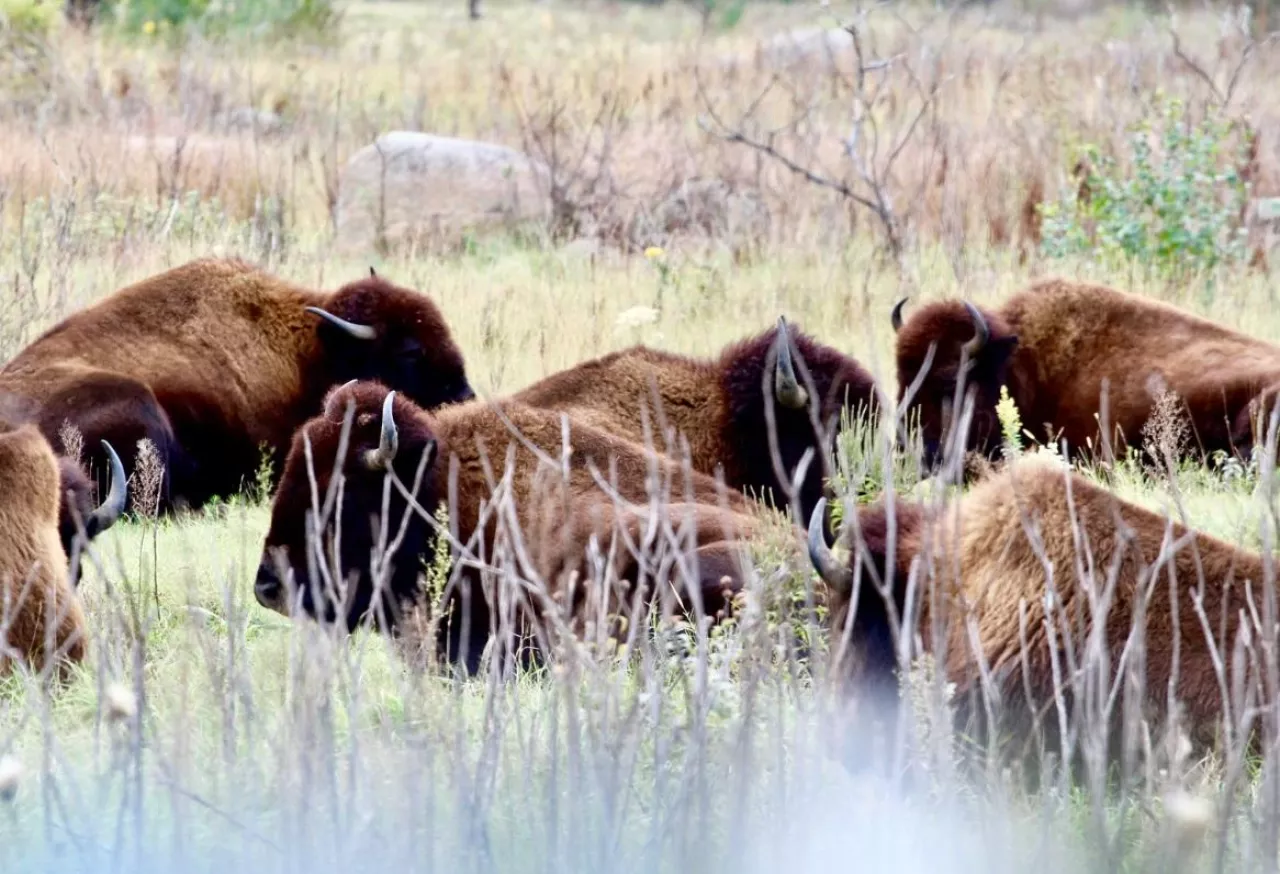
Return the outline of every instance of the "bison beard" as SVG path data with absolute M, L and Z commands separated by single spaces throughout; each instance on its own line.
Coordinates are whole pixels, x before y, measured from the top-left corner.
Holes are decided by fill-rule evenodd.
M 841 411 L 874 419 L 879 408 L 874 380 L 855 360 L 813 340 L 780 318 L 777 327 L 726 347 L 716 360 L 697 359 L 638 346 L 588 361 L 537 382 L 514 395 L 514 400 L 539 408 L 566 412 L 583 421 L 629 441 L 644 442 L 647 426 L 655 447 L 680 458 L 679 440 L 687 441 L 690 465 L 698 472 L 714 476 L 719 468 L 729 486 L 785 508 L 790 481 L 807 452 L 815 453 L 796 496 L 803 521 L 822 494 L 826 460 Z M 770 430 L 774 433 L 785 486 L 775 465 Z M 826 435 L 820 437 L 814 423 L 814 415 Z M 673 431 L 674 442 L 664 431 Z
M 31 424 L 14 428 L 0 427 L 0 516 L 0 668 L 7 671 L 15 654 L 37 670 L 44 670 L 52 662 L 81 662 L 86 654 L 87 628 L 59 536 L 59 493 L 64 480 L 59 464 L 46 440 Z M 103 447 L 113 460 L 112 488 L 105 504 L 81 518 L 85 533 L 91 536 L 109 528 L 124 510 L 125 485 L 113 448 Z
M 66 422 L 77 428 L 91 448 L 107 439 L 120 449 L 127 472 L 135 467 L 138 441 L 146 438 L 154 445 L 165 472 L 162 508 L 184 503 L 196 508 L 214 497 L 232 494 L 254 479 L 266 451 L 276 470 L 298 426 L 317 411 L 327 389 L 351 379 L 378 379 L 428 408 L 473 398 L 460 353 L 439 310 L 426 297 L 371 275 L 329 294 L 301 288 L 235 259 L 199 259 L 126 287 L 101 302 L 64 320 L 32 343 L 0 371 L 0 414 L 37 425 L 51 442 Z
M 956 682 L 960 716 L 975 720 L 974 733 L 985 731 L 978 655 L 988 664 L 1004 706 L 1004 726 L 1020 733 L 1033 724 L 1033 709 L 1051 741 L 1056 730 L 1054 665 L 1069 664 L 1063 640 L 1082 653 L 1084 636 L 1101 622 L 1110 664 L 1105 682 L 1113 682 L 1136 623 L 1145 651 L 1145 673 L 1141 673 L 1144 715 L 1163 721 L 1171 677 L 1193 742 L 1200 750 L 1209 745 L 1223 710 L 1211 649 L 1191 599 L 1200 590 L 1205 614 L 1213 619 L 1217 647 L 1229 659 L 1249 603 L 1263 604 L 1265 579 L 1263 558 L 1118 498 L 1057 462 L 1025 455 L 936 514 L 922 505 L 903 503 L 895 508 L 896 549 L 888 562 L 889 512 L 884 503 L 860 509 L 841 542 L 858 563 L 835 557 L 823 538 L 825 501 L 816 509 L 810 524 L 810 557 L 831 592 L 833 634 L 847 634 L 846 677 L 882 704 L 896 700 L 898 658 L 888 604 L 877 591 L 871 570 L 885 580 L 896 616 L 904 616 L 910 576 L 916 573 L 913 626 L 949 681 Z M 1109 611 L 1095 615 L 1088 587 L 1114 587 Z M 1054 611 L 1046 615 L 1047 573 L 1041 555 L 1054 567 Z M 968 622 L 972 622 L 981 653 L 971 650 Z M 1074 689 L 1069 676 L 1061 689 L 1070 706 Z M 1093 580 L 1080 578 L 1078 568 L 1093 568 Z M 1170 601 L 1170 587 L 1177 589 L 1177 611 Z M 1055 645 L 1051 645 L 1045 623 L 1052 623 Z M 1077 551 L 1077 531 L 1089 554 Z M 1027 524 L 1037 533 L 1038 547 L 1029 538 Z M 1114 755 L 1120 726 L 1112 725 Z
M 901 300 L 890 315 L 896 335 L 899 400 L 918 382 L 909 404 L 919 416 L 927 463 L 934 467 L 943 457 L 959 381 L 973 397 L 972 421 L 963 443 L 968 449 L 994 457 L 1001 446 L 1001 429 L 995 410 L 1002 386 L 1006 386 L 1025 427 L 1039 440 L 1066 440 L 1071 455 L 1110 444 L 1118 452 L 1125 445 L 1140 446 L 1163 387 L 1176 395 L 1176 406 L 1189 421 L 1193 435 L 1188 450 L 1211 455 L 1218 450 L 1247 456 L 1254 442 L 1251 426 L 1261 401 L 1280 386 L 1280 348 L 1160 302 L 1091 284 L 1046 279 L 1012 297 L 997 311 L 984 310 L 967 303 L 945 302 L 925 306 L 903 322 Z
M 523 620 L 545 620 L 552 605 L 578 623 L 607 596 L 626 606 L 643 584 L 670 593 L 669 578 L 643 576 L 625 548 L 610 561 L 622 592 L 602 593 L 586 558 L 593 536 L 605 551 L 617 528 L 640 541 L 650 516 L 649 478 L 653 471 L 670 482 L 675 497 L 656 508 L 671 513 L 672 524 L 690 523 L 698 566 L 698 585 L 676 592 L 685 605 L 700 599 L 707 614 L 726 608 L 725 586 L 735 591 L 745 574 L 740 539 L 758 529 L 747 500 L 709 477 L 694 473 L 686 479 L 676 463 L 581 423 L 569 422 L 572 453 L 561 464 L 563 433 L 560 415 L 513 402 L 496 405 L 474 403 L 429 413 L 373 382 L 335 388 L 324 404 L 324 412 L 306 424 L 295 437 L 275 499 L 255 589 L 261 605 L 289 614 L 295 606 L 314 618 L 354 628 L 367 619 L 396 634 L 404 611 L 420 599 L 419 568 L 444 546 L 428 518 L 447 505 L 455 538 L 485 563 L 493 563 L 499 525 L 492 515 L 476 531 L 509 451 L 512 462 L 506 532 L 522 539 L 520 562 L 505 569 L 534 583 L 521 607 Z M 494 623 L 477 568 L 467 566 L 449 597 L 449 638 L 439 642 L 448 659 L 459 659 L 474 672 Z M 317 564 L 307 454 L 310 446 L 318 505 L 326 502 L 348 415 L 348 436 L 342 457 L 341 502 L 324 515 L 324 555 L 335 527 L 340 537 L 339 567 L 348 580 L 326 592 L 328 568 Z M 404 533 L 376 581 L 371 557 L 380 554 L 377 524 L 385 500 L 389 509 L 387 542 Z M 605 479 L 613 478 L 622 503 L 615 504 L 592 475 L 592 464 Z M 409 495 L 417 508 L 407 513 Z

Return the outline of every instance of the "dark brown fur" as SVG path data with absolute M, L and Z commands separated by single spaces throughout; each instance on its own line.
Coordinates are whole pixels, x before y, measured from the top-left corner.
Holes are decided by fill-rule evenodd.
M 995 409 L 1002 383 L 1017 406 L 1024 426 L 1040 441 L 1066 439 L 1070 453 L 1102 446 L 1099 425 L 1103 383 L 1108 383 L 1106 420 L 1113 449 L 1143 445 L 1142 430 L 1154 407 L 1153 378 L 1178 394 L 1195 434 L 1192 449 L 1246 453 L 1251 449 L 1250 404 L 1262 391 L 1280 383 L 1280 347 L 1234 331 L 1164 303 L 1092 284 L 1046 279 L 1017 294 L 997 310 L 980 309 L 990 328 L 990 341 L 976 356 L 965 382 L 975 393 L 974 414 L 966 445 L 970 449 L 992 456 L 1000 449 L 1001 433 Z M 920 308 L 905 321 L 897 335 L 899 398 L 920 372 L 931 343 L 937 343 L 934 361 L 915 399 L 929 462 L 940 458 L 963 345 L 975 336 L 975 324 L 959 302 L 942 302 Z
M 60 469 L 50 446 L 35 427 L 28 425 L 12 428 L 0 422 L 0 647 L 0 671 L 7 671 L 15 659 L 42 671 L 51 661 L 82 662 L 86 653 L 86 625 L 80 601 L 69 578 L 67 559 L 59 540 Z
M 567 480 L 561 477 L 562 433 L 559 414 L 510 401 L 492 405 L 478 401 L 429 413 L 397 395 L 393 407 L 399 446 L 392 466 L 396 476 L 410 490 L 425 452 L 431 459 L 415 497 L 427 514 L 448 506 L 454 536 L 465 544 L 474 534 L 482 503 L 493 495 L 490 477 L 502 478 L 509 447 L 515 447 L 511 492 L 525 547 L 538 576 L 559 594 L 573 571 L 586 575 L 585 550 L 590 536 L 598 535 L 605 550 L 616 522 L 634 538 L 643 531 L 650 502 L 648 479 L 657 470 L 674 482 L 667 509 L 675 517 L 691 513 L 706 589 L 698 592 L 709 614 L 723 608 L 721 577 L 742 578 L 732 570 L 736 537 L 752 530 L 751 503 L 708 476 L 695 473 L 686 481 L 676 463 L 580 422 L 571 421 Z M 341 568 L 357 577 L 342 620 L 352 629 L 371 612 L 381 626 L 393 631 L 404 608 L 419 597 L 420 562 L 434 557 L 437 537 L 420 515 L 412 516 L 388 579 L 383 611 L 371 611 L 374 589 L 368 562 L 375 542 L 372 521 L 381 511 L 385 475 L 361 460 L 379 445 L 387 389 L 378 383 L 364 382 L 333 390 L 321 413 L 296 434 L 275 500 L 257 583 L 258 598 L 263 605 L 287 612 L 286 582 L 281 582 L 280 567 L 289 569 L 305 613 L 331 622 L 344 613 L 323 598 L 307 566 L 307 513 L 312 504 L 304 441 L 310 441 L 318 492 L 323 497 L 329 485 L 348 403 L 354 403 L 354 416 L 345 463 L 341 515 Z M 462 656 L 473 669 L 489 630 L 487 607 L 476 572 L 467 570 L 455 598 L 470 599 L 469 620 L 455 623 L 448 651 L 457 658 L 464 629 L 469 639 Z M 589 469 L 594 464 L 605 479 L 614 479 L 619 496 L 637 509 L 619 509 L 606 496 Z M 398 527 L 406 505 L 403 494 L 392 488 L 389 505 L 391 525 Z M 614 561 L 619 576 L 636 584 L 636 568 L 624 553 Z M 493 550 L 496 525 L 489 521 L 480 550 Z M 543 464 L 523 441 L 544 451 L 553 464 Z M 578 590 L 580 597 L 598 597 L 587 581 Z M 521 437 L 515 438 L 504 417 Z
M 864 549 L 851 549 L 883 576 L 887 567 L 895 607 L 901 617 L 914 565 L 918 635 L 962 696 L 979 691 L 978 661 L 967 637 L 966 621 L 973 619 L 983 657 L 996 680 L 1012 723 L 1024 725 L 1033 707 L 1051 735 L 1055 729 L 1053 656 L 1066 663 L 1063 637 L 1070 635 L 1077 654 L 1093 621 L 1087 585 L 1078 568 L 1093 568 L 1095 591 L 1102 592 L 1115 572 L 1114 598 L 1104 620 L 1112 678 L 1138 616 L 1145 651 L 1144 712 L 1158 724 L 1164 713 L 1178 649 L 1176 694 L 1193 741 L 1201 748 L 1210 743 L 1223 707 L 1210 649 L 1192 598 L 1201 585 L 1196 563 L 1203 569 L 1203 608 L 1212 622 L 1219 651 L 1229 654 L 1236 640 L 1241 612 L 1248 612 L 1246 588 L 1260 611 L 1268 581 L 1262 557 L 1121 499 L 1087 479 L 1057 463 L 1029 455 L 1014 462 L 939 511 L 909 502 L 896 507 L 896 549 L 888 563 L 888 511 L 883 502 L 860 510 L 857 519 Z M 848 664 L 873 691 L 896 687 L 897 658 L 884 604 L 863 564 L 853 618 Z M 1053 581 L 1062 612 L 1055 615 L 1056 641 L 1047 636 L 1045 602 L 1048 574 L 1024 528 L 1025 519 L 1038 534 L 1043 552 L 1054 569 Z M 831 586 L 832 627 L 842 632 L 849 619 L 852 589 L 826 575 Z M 1166 557 L 1144 604 L 1143 595 L 1152 566 L 1174 544 L 1172 567 Z M 847 531 L 841 542 L 856 545 L 859 537 Z M 1023 655 L 1020 626 L 1026 629 L 1027 650 Z M 1170 599 L 1171 585 L 1177 591 L 1176 612 Z M 1089 552 L 1077 549 L 1076 530 Z
M 687 441 L 691 468 L 713 476 L 721 468 L 727 485 L 782 506 L 787 502 L 771 454 L 766 404 L 772 404 L 779 453 L 786 476 L 791 477 L 807 449 L 818 447 L 811 416 L 812 401 L 803 409 L 788 408 L 772 397 L 773 348 L 777 333 L 775 328 L 727 346 L 717 359 L 700 359 L 637 346 L 585 362 L 539 381 L 514 395 L 516 400 L 538 408 L 569 412 L 577 419 L 634 442 L 645 443 L 645 419 L 653 446 L 677 458 L 684 454 L 680 443 L 670 444 L 661 428 L 672 430 L 676 441 Z M 873 379 L 855 360 L 804 335 L 796 326 L 788 326 L 800 375 L 806 369 L 814 384 L 819 424 L 834 433 L 842 409 L 874 417 L 878 408 Z M 804 520 L 823 493 L 823 455 L 816 450 L 800 489 L 799 508 Z M 655 411 L 654 397 L 660 399 L 661 409 Z
M 463 360 L 438 309 L 428 298 L 373 276 L 348 284 L 332 294 L 304 289 L 235 259 L 200 259 L 143 280 L 70 317 L 42 335 L 0 371 L 0 417 L 35 423 L 51 442 L 66 420 L 79 429 L 92 453 L 104 437 L 117 447 L 128 471 L 133 469 L 138 441 L 146 437 L 155 444 L 166 467 L 169 497 L 196 507 L 215 496 L 232 494 L 254 475 L 261 461 L 261 448 L 276 453 L 276 470 L 297 427 L 318 409 L 324 392 L 349 379 L 378 378 L 428 407 L 472 397 Z M 305 310 L 317 306 L 344 319 L 377 329 L 376 340 L 360 340 Z

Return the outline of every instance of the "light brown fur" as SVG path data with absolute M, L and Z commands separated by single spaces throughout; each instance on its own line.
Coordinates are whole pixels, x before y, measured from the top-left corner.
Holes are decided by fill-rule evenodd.
M 711 614 L 719 608 L 721 577 L 730 575 L 734 591 L 742 584 L 739 542 L 759 528 L 745 497 L 696 472 L 686 478 L 680 464 L 572 419 L 568 435 L 573 452 L 562 462 L 561 416 L 512 401 L 493 403 L 472 402 L 428 413 L 397 396 L 393 410 L 399 440 L 393 468 L 400 481 L 410 488 L 425 451 L 432 458 L 415 499 L 428 514 L 445 505 L 457 538 L 465 544 L 474 535 L 484 502 L 493 500 L 493 483 L 504 475 L 508 449 L 514 449 L 510 496 L 532 572 L 548 586 L 547 595 L 564 598 L 572 573 L 588 576 L 586 545 L 594 535 L 605 552 L 617 526 L 638 540 L 649 522 L 649 507 L 655 499 L 675 521 L 688 520 L 706 589 L 700 591 Z M 274 503 L 257 585 L 260 603 L 284 610 L 278 558 L 286 559 L 297 586 L 305 591 L 304 610 L 334 621 L 338 611 L 320 607 L 304 560 L 308 546 L 305 518 L 311 503 L 303 435 L 310 441 L 317 486 L 322 495 L 329 486 L 346 402 L 356 403 L 345 473 L 342 513 L 342 568 L 359 574 L 358 592 L 343 618 L 351 629 L 366 617 L 372 600 L 372 583 L 367 570 L 373 541 L 369 518 L 380 513 L 383 473 L 359 461 L 379 445 L 386 388 L 373 382 L 336 389 L 326 401 L 324 414 L 309 421 L 295 438 Z M 419 560 L 431 558 L 439 547 L 435 534 L 415 516 L 396 555 L 388 586 L 393 607 L 385 624 L 395 628 L 397 609 L 419 598 Z M 471 593 L 473 615 L 465 624 L 473 636 L 463 658 L 473 667 L 489 630 L 488 611 L 476 571 L 464 571 L 462 590 Z M 580 617 L 583 605 L 601 596 L 600 588 L 581 582 L 568 612 Z M 610 560 L 620 580 L 636 584 L 634 563 L 624 551 Z M 491 517 L 480 540 L 487 555 L 493 550 L 498 526 Z M 395 490 L 390 501 L 391 522 L 398 526 L 405 503 Z M 592 473 L 593 465 L 605 482 L 613 481 L 622 505 L 615 504 Z M 649 496 L 651 472 L 658 472 L 660 492 Z
M 1192 450 L 1247 452 L 1251 445 L 1249 404 L 1259 393 L 1280 382 L 1280 347 L 1232 330 L 1167 303 L 1094 284 L 1049 278 L 1035 283 L 995 310 L 981 310 L 991 329 L 991 343 L 977 354 L 969 382 L 979 391 L 967 446 L 990 454 L 998 450 L 1000 433 L 994 410 L 1000 384 L 1005 383 L 1026 427 L 1038 441 L 1066 439 L 1072 453 L 1103 446 L 1099 423 L 1104 380 L 1107 384 L 1106 411 L 1107 437 L 1117 451 L 1126 444 L 1139 447 L 1161 383 L 1179 396 L 1194 431 Z M 954 302 L 926 305 L 909 317 L 897 335 L 900 392 L 917 377 L 930 342 L 939 344 L 932 368 L 917 396 L 927 448 L 941 440 L 942 407 L 951 399 L 947 381 L 956 376 L 960 345 L 975 335 L 969 316 Z
M 685 451 L 682 444 L 669 445 L 663 428 L 672 430 L 676 441 L 687 442 L 691 468 L 711 475 L 722 463 L 722 443 L 717 426 L 727 414 L 724 396 L 714 390 L 719 376 L 715 364 L 644 347 L 634 347 L 586 362 L 546 378 L 514 394 L 511 400 L 536 408 L 571 413 L 574 420 L 633 442 L 644 443 L 647 437 L 656 450 L 678 457 Z
M 59 537 L 59 468 L 48 442 L 30 425 L 10 429 L 0 425 L 0 549 L 0 642 L 5 648 L 0 654 L 0 670 L 9 670 L 14 660 L 22 660 L 42 671 L 52 657 L 81 662 L 86 654 L 86 624 L 80 602 L 69 580 L 67 561 Z
M 673 457 L 682 459 L 687 451 L 692 469 L 708 475 L 722 474 L 729 486 L 779 507 L 786 506 L 793 479 L 806 452 L 812 455 L 796 496 L 801 517 L 805 519 L 823 493 L 826 459 L 842 414 L 877 417 L 878 402 L 874 380 L 857 361 L 834 348 L 822 344 L 780 319 L 779 325 L 727 345 L 715 358 L 703 359 L 636 346 L 584 362 L 546 378 L 516 393 L 512 399 L 533 407 L 571 413 L 575 419 L 632 442 L 648 444 Z M 805 386 L 804 399 L 786 398 L 775 382 L 785 350 L 797 382 Z M 784 351 L 778 342 L 785 327 L 788 342 Z
M 1176 694 L 1195 742 L 1208 744 L 1223 708 L 1209 645 L 1191 596 L 1201 588 L 1197 562 L 1203 570 L 1203 605 L 1228 663 L 1239 627 L 1240 610 L 1247 611 L 1246 588 L 1261 611 L 1268 579 L 1261 556 L 1180 524 L 1118 497 L 1057 463 L 1033 456 L 1017 460 L 937 513 L 918 504 L 898 508 L 898 543 L 892 569 L 894 596 L 901 608 L 914 562 L 924 594 L 918 607 L 924 649 L 933 651 L 932 628 L 943 629 L 945 644 L 939 660 L 961 694 L 977 690 L 979 673 L 965 624 L 973 619 L 981 653 L 997 680 L 1006 701 L 1027 716 L 1024 688 L 1030 690 L 1030 704 L 1044 714 L 1048 729 L 1055 729 L 1053 653 L 1067 672 L 1063 635 L 1069 633 L 1078 653 L 1095 616 L 1088 593 L 1090 584 L 1101 594 L 1115 572 L 1115 596 L 1105 616 L 1104 644 L 1114 672 L 1137 619 L 1145 611 L 1143 629 L 1146 665 L 1142 676 L 1147 714 L 1159 721 L 1165 709 L 1170 680 L 1177 668 Z M 857 655 L 862 640 L 883 640 L 884 607 L 867 589 L 865 574 L 851 642 Z M 885 506 L 879 504 L 860 511 L 859 524 L 876 568 L 885 568 Z M 1025 518 L 1039 534 L 1061 611 L 1054 614 L 1057 645 L 1046 630 L 1045 597 L 1050 576 L 1024 528 Z M 850 607 L 847 594 L 834 598 L 833 621 L 841 628 Z M 1146 594 L 1147 574 L 1162 555 L 1157 584 Z M 1177 598 L 1171 601 L 1168 554 L 1174 545 L 1172 569 Z M 1082 619 L 1085 625 L 1064 629 L 1063 616 Z M 1073 532 L 1078 530 L 1088 547 L 1078 547 Z M 1024 657 L 1020 627 L 1025 627 L 1027 646 Z M 1093 569 L 1092 582 L 1077 568 Z M 1175 630 L 1180 654 L 1174 664 Z M 884 667 L 883 653 L 871 661 Z
M 116 446 L 130 472 L 138 440 L 148 438 L 156 445 L 176 496 L 197 507 L 212 497 L 234 493 L 257 472 L 263 449 L 283 455 L 297 427 L 316 410 L 326 390 L 351 378 L 377 375 L 426 405 L 471 397 L 462 359 L 437 308 L 426 297 L 372 276 L 330 293 L 305 289 L 238 259 L 204 258 L 186 263 L 123 288 L 97 304 L 72 315 L 34 341 L 0 371 L 0 417 L 36 423 L 51 442 L 66 420 L 80 429 L 89 448 L 105 437 Z M 304 308 L 310 306 L 376 330 L 376 339 L 353 339 Z

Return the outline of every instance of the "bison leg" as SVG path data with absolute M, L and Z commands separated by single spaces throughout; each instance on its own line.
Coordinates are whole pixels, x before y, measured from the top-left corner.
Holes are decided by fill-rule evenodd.
M 1276 404 L 1276 399 L 1280 389 L 1273 386 L 1261 392 L 1240 407 L 1233 420 L 1230 435 L 1231 453 L 1248 460 L 1255 445 L 1265 443 L 1270 425 L 1270 416 Z
M 131 493 L 137 501 L 151 500 L 156 511 L 169 511 L 182 496 L 172 485 L 186 473 L 186 457 L 176 439 L 168 417 L 150 389 L 142 383 L 112 374 L 102 373 L 80 379 L 50 397 L 40 410 L 39 427 L 57 451 L 65 451 L 59 434 L 66 423 L 72 425 L 81 435 L 86 456 L 81 462 L 90 470 L 99 494 L 106 494 L 110 486 L 109 463 L 101 444 L 104 439 L 115 447 L 131 481 Z M 138 464 L 141 443 L 145 438 L 153 448 L 156 466 L 141 476 L 133 477 Z

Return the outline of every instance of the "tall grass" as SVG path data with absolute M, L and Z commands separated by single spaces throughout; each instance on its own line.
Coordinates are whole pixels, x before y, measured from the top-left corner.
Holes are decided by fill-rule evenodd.
M 908 142 L 888 186 L 912 245 L 902 263 L 885 263 L 865 213 L 699 125 L 708 107 L 734 121 L 774 76 L 754 58 L 757 42 L 784 27 L 830 22 L 801 8 L 749 4 L 732 30 L 707 36 L 695 9 L 599 4 L 486 5 L 482 22 L 468 22 L 463 5 L 352 4 L 335 46 L 167 43 L 61 28 L 1 64 L 0 171 L 0 359 L 6 359 L 60 317 L 165 267 L 211 252 L 247 256 L 292 279 L 326 288 L 377 271 L 432 296 L 443 308 L 482 395 L 502 394 L 583 359 L 638 342 L 702 356 L 775 323 L 779 315 L 858 358 L 894 393 L 889 307 L 902 294 L 999 300 L 1041 271 L 1033 203 L 1065 187 L 1072 143 L 1120 144 L 1157 84 L 1194 102 L 1209 100 L 1203 79 L 1174 56 L 1162 19 L 1119 6 L 1070 22 L 1035 22 L 1002 5 L 943 16 L 917 8 L 871 18 L 875 53 L 912 56 L 941 87 L 937 110 Z M 259 609 L 250 594 L 269 514 L 261 494 L 186 517 L 121 523 L 96 542 L 81 589 L 92 627 L 92 659 L 65 689 L 19 672 L 0 681 L 0 798 L 0 855 L 10 870 L 334 871 L 369 868 L 561 871 L 841 869 L 867 865 L 909 871 L 1274 869 L 1279 820 L 1269 748 L 1235 780 L 1240 749 L 1202 763 L 1152 755 L 1147 772 L 1115 788 L 1093 774 L 1027 791 L 998 756 L 960 764 L 944 686 L 923 662 L 905 685 L 916 719 L 896 760 L 913 765 L 910 783 L 848 768 L 865 709 L 831 682 L 820 592 L 784 527 L 761 545 L 743 617 L 724 629 L 656 625 L 624 654 L 569 644 L 551 666 L 512 675 L 499 659 L 474 678 L 407 657 L 406 643 L 362 631 L 349 638 Z M 348 155 L 391 127 L 482 137 L 534 150 L 553 124 L 582 167 L 565 167 L 567 223 L 531 240 L 482 239 L 382 256 L 336 255 L 331 246 L 337 172 Z M 1237 476 L 1190 468 L 1171 477 L 1124 465 L 1089 472 L 1121 495 L 1258 550 L 1272 543 L 1274 491 L 1264 465 Z M 1232 267 L 1207 298 L 1192 288 L 1068 260 L 1052 267 L 1178 302 L 1256 336 L 1280 337 L 1267 273 Z M 804 106 L 807 124 L 779 135 L 779 146 L 840 176 L 849 83 L 819 72 L 793 70 L 760 106 L 762 125 Z M 768 204 L 768 233 L 739 241 L 673 219 L 672 193 L 699 176 L 725 179 Z M 850 428 L 835 454 L 839 489 L 855 501 L 917 484 L 919 463 L 884 432 Z M 1274 194 L 1274 51 L 1261 49 L 1244 68 L 1232 102 L 1262 133 L 1254 192 Z M 1178 25 L 1185 45 L 1221 83 L 1243 52 L 1244 36 L 1225 12 L 1189 11 Z M 886 130 L 905 124 L 913 83 L 888 75 L 880 109 Z M 236 109 L 272 111 L 280 127 L 238 126 Z M 519 569 L 497 561 L 494 578 L 514 588 Z M 661 244 L 660 263 L 640 251 Z

